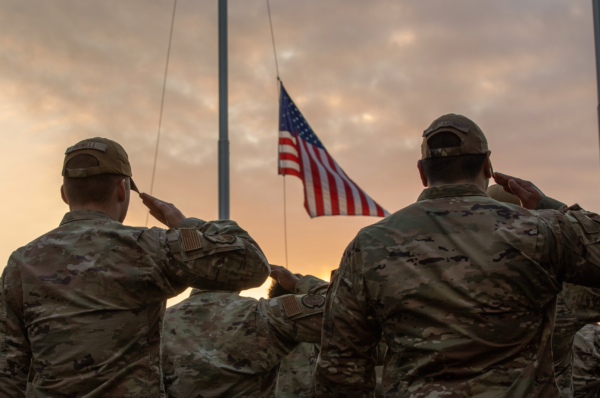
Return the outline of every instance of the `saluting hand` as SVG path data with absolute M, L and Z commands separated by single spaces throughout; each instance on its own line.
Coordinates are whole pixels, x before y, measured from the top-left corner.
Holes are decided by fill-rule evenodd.
M 140 197 L 143 201 L 144 205 L 150 210 L 150 214 L 160 222 L 171 228 L 177 228 L 182 221 L 187 218 L 173 204 L 162 201 L 146 193 L 141 193 Z
M 298 283 L 299 278 L 290 271 L 284 267 L 272 264 L 270 264 L 271 270 L 270 277 L 278 281 L 281 286 L 285 289 L 293 293 L 295 292 L 295 288 L 297 281 Z
M 495 172 L 493 176 L 495 182 L 503 188 L 507 192 L 516 195 L 521 201 L 522 207 L 529 209 L 534 210 L 541 199 L 544 195 L 542 191 L 533 184 L 532 182 L 524 180 L 501 173 Z

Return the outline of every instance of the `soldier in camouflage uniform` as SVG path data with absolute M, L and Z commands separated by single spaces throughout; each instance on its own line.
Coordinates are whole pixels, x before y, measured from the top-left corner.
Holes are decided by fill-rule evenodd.
M 564 282 L 563 289 L 557 296 L 556 319 L 552 339 L 552 349 L 554 361 L 554 369 L 558 387 L 562 398 L 569 398 L 575 396 L 586 396 L 583 394 L 574 392 L 573 377 L 573 371 L 574 363 L 579 369 L 580 374 L 590 369 L 585 366 L 580 366 L 580 358 L 575 353 L 574 340 L 581 339 L 580 329 L 591 323 L 600 322 L 600 289 L 579 286 Z M 500 202 L 515 204 L 520 206 L 520 201 L 518 197 L 504 191 L 500 185 L 493 185 L 488 188 L 487 192 L 490 197 Z M 588 375 L 587 380 L 597 377 L 598 373 L 593 367 L 592 373 Z M 556 202 L 555 207 L 566 209 L 566 205 Z
M 574 340 L 574 353 L 575 359 L 573 369 L 574 398 L 595 398 L 600 397 L 600 327 L 596 324 L 590 324 L 581 329 L 577 334 Z
M 319 352 L 317 344 L 304 343 L 300 343 L 293 351 L 281 360 L 277 377 L 276 392 L 276 398 L 306 398 L 315 397 L 316 393 L 314 383 L 314 375 L 316 368 L 316 362 Z M 278 281 L 274 279 L 268 293 L 268 298 L 275 298 L 291 292 L 296 292 L 296 283 L 300 282 L 298 291 L 307 290 L 311 289 L 304 287 L 308 284 L 319 285 L 318 294 L 325 294 L 328 284 L 324 281 L 309 275 L 305 277 L 299 274 L 294 274 L 295 278 L 290 276 L 290 280 L 288 287 L 290 290 L 285 289 Z
M 126 153 L 120 145 L 107 139 L 92 138 L 67 149 L 63 168 L 64 184 L 60 191 L 70 208 L 58 227 L 11 254 L 0 281 L 0 397 L 24 397 L 28 374 L 32 381 L 27 396 L 80 397 L 162 397 L 159 347 L 166 300 L 180 293 L 187 287 L 227 289 L 243 289 L 259 286 L 271 270 L 257 243 L 233 221 L 206 222 L 196 218 L 185 218 L 177 208 L 145 194 L 141 196 L 153 215 L 172 229 L 132 227 L 122 224 L 128 210 L 130 189 L 138 191 L 131 178 L 131 169 Z
M 361 230 L 345 251 L 338 272 L 327 293 L 321 349 L 316 375 L 317 395 L 325 397 L 371 397 L 375 386 L 373 371 L 376 359 L 376 347 L 382 335 L 388 346 L 383 377 L 385 397 L 560 397 L 554 376 L 551 340 L 554 323 L 555 300 L 564 282 L 600 288 L 600 236 L 600 217 L 575 206 L 563 211 L 534 209 L 552 208 L 557 204 L 529 182 L 495 173 L 494 178 L 503 188 L 519 197 L 524 207 L 497 202 L 485 193 L 492 174 L 487 141 L 481 129 L 469 119 L 458 115 L 446 115 L 436 120 L 423 134 L 422 158 L 417 165 L 425 188 L 416 202 L 377 223 Z
M 189 298 L 167 310 L 164 327 L 163 350 L 163 366 L 165 385 L 169 398 L 203 397 L 275 397 L 276 381 L 280 361 L 301 343 L 319 343 L 321 337 L 322 315 L 325 298 L 321 295 L 315 295 L 310 284 L 306 285 L 295 290 L 298 294 L 290 294 L 271 299 L 257 299 L 240 296 L 238 292 L 225 289 L 194 289 Z M 282 267 L 272 265 L 274 277 L 286 272 L 293 275 Z

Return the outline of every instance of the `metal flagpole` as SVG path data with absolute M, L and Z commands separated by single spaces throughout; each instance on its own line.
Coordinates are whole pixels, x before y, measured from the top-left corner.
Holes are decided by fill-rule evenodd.
M 599 132 L 600 135 L 600 0 L 592 0 L 593 13 L 595 45 L 596 65 L 597 84 L 598 98 L 598 112 Z
M 219 0 L 218 9 L 219 71 L 219 132 L 218 155 L 219 185 L 218 189 L 219 195 L 219 219 L 230 219 L 229 198 L 229 151 L 228 128 L 228 69 L 227 50 L 228 46 L 227 31 L 227 0 Z

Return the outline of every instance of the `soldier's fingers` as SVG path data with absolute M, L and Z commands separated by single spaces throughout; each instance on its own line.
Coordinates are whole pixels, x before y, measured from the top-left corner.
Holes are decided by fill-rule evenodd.
M 528 200 L 531 194 L 527 189 L 522 186 L 520 181 L 518 181 L 515 179 L 510 179 L 509 184 L 510 188 L 515 195 L 520 198 L 522 202 Z
M 508 184 L 511 178 L 511 177 L 508 176 L 504 174 L 497 172 L 496 171 L 493 175 L 494 181 L 503 188 L 503 190 L 507 192 L 512 194 L 512 192 L 510 189 Z
M 150 210 L 150 214 L 158 221 L 163 224 L 168 226 L 165 218 L 163 214 L 154 210 Z

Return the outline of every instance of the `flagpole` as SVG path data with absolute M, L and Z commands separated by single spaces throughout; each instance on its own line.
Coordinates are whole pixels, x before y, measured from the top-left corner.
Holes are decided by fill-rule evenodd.
M 219 219 L 230 219 L 229 151 L 228 126 L 228 49 L 227 26 L 227 0 L 219 0 L 218 7 L 218 31 L 219 79 L 219 131 L 218 154 L 218 163 L 219 181 L 218 185 L 219 199 Z
M 596 65 L 597 84 L 598 106 L 597 113 L 598 111 L 599 133 L 600 135 L 600 0 L 592 0 L 593 13 L 595 45 Z

